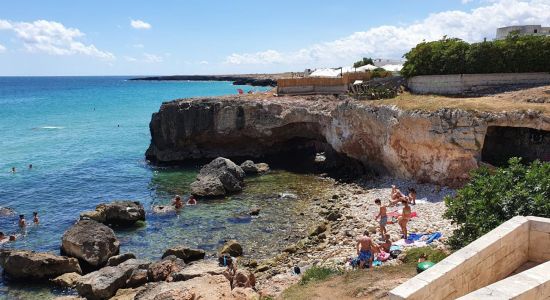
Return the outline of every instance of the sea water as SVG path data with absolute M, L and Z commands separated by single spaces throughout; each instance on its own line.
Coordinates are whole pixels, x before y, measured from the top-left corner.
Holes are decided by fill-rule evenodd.
M 149 122 L 152 114 L 158 110 L 162 102 L 179 98 L 235 94 L 237 89 L 262 91 L 266 88 L 233 85 L 229 82 L 132 81 L 125 77 L 0 77 L 0 207 L 11 207 L 16 213 L 11 216 L 0 216 L 0 232 L 19 235 L 17 242 L 1 244 L 2 248 L 17 248 L 58 253 L 62 234 L 78 220 L 80 212 L 94 209 L 97 204 L 122 199 L 140 201 L 146 207 L 147 219 L 144 225 L 127 229 L 116 229 L 115 232 L 121 243 L 121 252 L 133 252 L 140 258 L 158 259 L 166 248 L 177 245 L 185 245 L 202 248 L 212 253 L 228 239 L 237 239 L 243 243 L 248 254 L 257 258 L 266 257 L 292 239 L 293 233 L 304 229 L 305 220 L 299 214 L 308 208 L 307 200 L 327 185 L 321 178 L 275 170 L 267 175 L 247 178 L 245 192 L 223 199 L 202 201 L 195 207 L 186 207 L 178 214 L 156 215 L 150 210 L 153 205 L 168 204 L 175 194 L 187 195 L 189 185 L 194 179 L 200 166 L 164 169 L 151 166 L 143 158 L 150 141 Z M 1 280 L 0 285 L 0 298 L 47 298 L 63 292 L 45 285 L 34 288 Z M 24 230 L 17 227 L 18 214 L 24 214 L 29 224 Z M 259 218 L 252 218 L 246 214 L 254 206 L 260 207 L 262 212 Z M 33 211 L 39 212 L 40 225 L 32 225 Z M 278 193 L 290 193 L 298 196 L 298 201 L 291 197 L 279 198 Z M 16 167 L 16 173 L 11 173 L 11 167 Z

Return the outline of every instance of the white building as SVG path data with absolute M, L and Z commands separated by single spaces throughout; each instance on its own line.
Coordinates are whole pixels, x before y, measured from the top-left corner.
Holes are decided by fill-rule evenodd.
M 505 39 L 510 33 L 515 32 L 519 33 L 521 35 L 537 35 L 544 36 L 542 35 L 550 36 L 550 27 L 543 27 L 540 25 L 522 25 L 520 26 L 510 26 L 499 28 L 497 30 L 496 39 Z

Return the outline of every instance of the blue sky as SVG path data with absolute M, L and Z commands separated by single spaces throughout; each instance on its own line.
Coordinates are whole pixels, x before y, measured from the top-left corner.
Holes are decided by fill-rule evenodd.
M 276 2 L 211 0 L 165 1 L 70 1 L 60 0 L 8 1 L 0 0 L 0 75 L 128 75 L 151 74 L 206 74 L 291 71 L 311 67 L 324 67 L 348 65 L 362 56 L 398 58 L 419 41 L 437 39 L 446 34 L 472 41 L 493 37 L 497 26 L 527 23 L 550 25 L 550 0 L 427 0 L 375 1 L 281 0 Z

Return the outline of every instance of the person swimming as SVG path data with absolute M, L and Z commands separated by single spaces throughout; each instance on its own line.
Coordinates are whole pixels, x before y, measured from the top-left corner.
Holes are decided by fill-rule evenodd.
M 172 201 L 172 205 L 177 209 L 181 209 L 184 205 L 182 201 L 180 196 L 178 195 L 176 195 L 174 199 Z
M 28 168 L 31 169 L 33 168 L 33 165 L 31 164 L 29 164 Z
M 196 205 L 197 203 L 197 201 L 193 195 L 192 195 L 188 198 L 187 205 Z
M 33 212 L 33 223 L 35 224 L 39 224 L 39 221 L 38 212 Z
M 16 168 L 14 167 L 11 168 L 11 173 L 16 173 Z
M 19 215 L 19 222 L 18 220 L 19 227 L 26 227 L 27 223 L 26 225 L 26 221 L 24 215 Z

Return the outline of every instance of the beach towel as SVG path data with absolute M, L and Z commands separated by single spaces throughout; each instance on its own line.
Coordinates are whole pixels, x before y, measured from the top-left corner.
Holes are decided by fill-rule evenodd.
M 438 239 L 441 238 L 442 234 L 443 233 L 438 232 L 434 232 L 436 233 L 431 234 L 427 240 L 426 243 L 429 244 L 433 242 L 433 241 Z
M 375 266 L 382 266 L 382 261 L 376 260 L 374 260 L 372 265 Z

